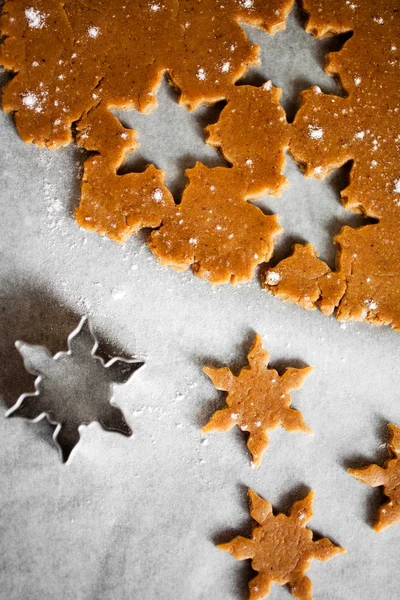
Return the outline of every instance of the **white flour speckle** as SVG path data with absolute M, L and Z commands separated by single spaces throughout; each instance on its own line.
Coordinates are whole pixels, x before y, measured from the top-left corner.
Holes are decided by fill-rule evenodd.
M 365 137 L 365 133 L 364 131 L 360 131 L 356 133 L 354 137 L 357 139 L 363 139 Z
M 239 4 L 243 7 L 248 9 L 253 7 L 254 2 L 252 1 L 254 0 L 239 0 Z
M 33 8 L 26 8 L 25 11 L 25 16 L 27 20 L 29 27 L 35 29 L 40 29 L 44 26 L 47 14 L 46 16 Z
M 36 107 L 38 103 L 38 97 L 33 93 L 29 92 L 25 94 L 22 94 L 22 104 L 29 109 L 33 110 Z
M 161 189 L 160 188 L 156 188 L 153 192 L 152 194 L 152 198 L 157 202 L 159 202 L 161 201 L 163 197 L 163 193 Z
M 223 73 L 225 73 L 229 72 L 230 68 L 230 62 L 228 61 L 226 61 L 222 63 L 220 67 L 220 71 Z
M 369 310 L 373 310 L 377 309 L 377 303 L 373 300 L 367 299 L 365 300 L 364 301 L 365 306 L 366 305 Z
M 313 139 L 317 140 L 322 138 L 324 134 L 324 130 L 322 128 L 311 125 L 308 125 L 309 135 L 311 139 Z
M 358 86 L 360 85 L 362 80 L 361 77 L 355 77 L 354 80 L 355 85 Z
M 280 282 L 281 278 L 280 274 L 277 272 L 273 271 L 269 271 L 266 278 L 266 283 L 271 286 L 275 286 L 276 285 Z
M 112 296 L 114 300 L 119 300 L 123 298 L 126 294 L 126 291 L 121 289 L 114 288 L 112 291 Z
M 196 76 L 200 81 L 204 81 L 207 77 L 206 70 L 205 72 L 204 68 L 198 68 L 196 75 Z
M 92 26 L 88 28 L 88 33 L 89 37 L 93 38 L 97 38 L 99 33 L 99 31 L 98 27 Z
M 394 191 L 396 194 L 400 194 L 400 178 L 399 178 L 395 180 L 394 185 Z

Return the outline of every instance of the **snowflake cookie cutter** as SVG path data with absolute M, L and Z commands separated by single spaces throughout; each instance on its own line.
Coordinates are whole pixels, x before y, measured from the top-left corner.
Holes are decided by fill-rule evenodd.
M 99 344 L 87 316 L 83 316 L 78 325 L 69 335 L 67 339 L 68 350 L 58 352 L 53 356 L 46 347 L 18 341 L 14 344 L 23 358 L 25 369 L 36 377 L 34 384 L 35 391 L 31 393 L 23 393 L 16 402 L 6 413 L 5 417 L 22 417 L 36 423 L 45 418 L 54 427 L 53 440 L 59 451 L 62 462 L 66 462 L 80 438 L 79 426 L 98 421 L 104 430 L 117 432 L 127 436 L 132 435 L 132 431 L 126 422 L 122 410 L 113 402 L 114 386 L 128 381 L 135 371 L 141 368 L 146 363 L 136 359 L 127 359 L 117 356 L 107 361 L 97 354 Z M 104 400 L 99 399 L 103 393 Z

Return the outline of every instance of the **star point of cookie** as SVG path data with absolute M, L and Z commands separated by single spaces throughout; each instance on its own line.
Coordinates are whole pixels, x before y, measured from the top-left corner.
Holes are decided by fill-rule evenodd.
M 208 423 L 202 429 L 203 433 L 214 431 L 228 431 L 236 426 L 249 434 L 247 445 L 253 459 L 254 466 L 260 466 L 263 454 L 269 443 L 268 432 L 280 426 L 291 432 L 300 431 L 307 433 L 312 433 L 311 429 L 306 423 L 301 413 L 291 407 L 291 400 L 290 391 L 300 389 L 313 367 L 308 367 L 300 369 L 290 367 L 280 376 L 275 369 L 268 368 L 269 354 L 263 347 L 261 336 L 257 334 L 248 355 L 249 366 L 242 369 L 237 377 L 226 367 L 220 368 L 204 367 L 204 371 L 212 381 L 215 388 L 227 392 L 226 407 L 215 412 Z
M 251 516 L 258 524 L 254 528 L 250 539 L 238 535 L 233 541 L 216 546 L 220 549 L 231 554 L 237 560 L 251 560 L 253 569 L 259 573 L 249 583 L 249 600 L 261 600 L 269 595 L 272 584 L 284 585 L 288 584 L 292 595 L 299 600 L 312 600 L 312 583 L 305 573 L 310 567 L 313 559 L 327 561 L 339 554 L 344 553 L 344 549 L 332 543 L 327 537 L 314 541 L 312 531 L 306 527 L 313 514 L 313 507 L 314 491 L 310 492 L 305 498 L 294 503 L 288 515 L 281 513 L 274 515 L 271 504 L 256 494 L 253 490 L 249 489 L 250 511 Z
M 348 472 L 355 477 L 362 483 L 366 484 L 372 487 L 378 487 L 383 486 L 383 491 L 388 500 L 378 510 L 377 518 L 374 527 L 375 531 L 380 532 L 396 523 L 400 522 L 400 427 L 394 424 L 389 424 L 390 438 L 388 446 L 389 457 L 382 468 L 378 465 L 374 464 L 361 468 L 349 468 Z

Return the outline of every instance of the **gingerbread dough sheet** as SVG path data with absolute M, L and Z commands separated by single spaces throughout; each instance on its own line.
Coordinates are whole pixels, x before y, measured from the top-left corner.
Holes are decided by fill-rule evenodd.
M 353 33 L 341 51 L 330 55 L 327 67 L 328 72 L 338 77 L 348 96 L 344 98 L 323 94 L 318 86 L 303 92 L 301 108 L 295 118 L 289 151 L 304 168 L 306 176 L 319 178 L 351 161 L 350 183 L 341 193 L 342 201 L 347 209 L 378 220 L 376 224 L 364 226 L 357 230 L 345 227 L 335 239 L 338 248 L 337 263 L 337 276 L 344 282 L 341 298 L 332 305 L 332 310 L 338 304 L 337 317 L 344 320 L 364 320 L 377 324 L 386 324 L 400 329 L 399 297 L 400 265 L 398 234 L 400 219 L 400 179 L 399 175 L 400 153 L 400 28 L 399 7 L 397 2 L 364 2 L 359 5 L 345 0 L 334 3 L 321 0 L 308 0 L 303 4 L 309 14 L 308 31 L 320 37 L 337 33 Z M 296 281 L 292 279 L 286 285 L 293 288 L 286 298 L 304 305 L 308 303 L 301 288 L 296 291 Z M 330 291 L 321 290 L 318 300 L 323 304 L 330 304 Z M 303 264 L 304 277 L 312 277 L 306 260 Z M 280 294 L 280 287 L 269 286 L 266 279 L 267 288 Z
M 383 600 L 398 600 L 400 527 L 397 523 L 378 534 L 372 529 L 382 500 L 380 490 L 359 483 L 346 469 L 374 464 L 383 465 L 388 456 L 388 423 L 400 423 L 398 333 L 387 327 L 376 328 L 361 322 L 340 323 L 334 318 L 279 299 L 261 289 L 256 276 L 249 284 L 212 286 L 192 274 L 159 265 L 140 230 L 122 245 L 76 225 L 74 213 L 78 206 L 84 153 L 71 145 L 53 151 L 22 142 L 11 115 L 0 113 L 0 196 L 2 232 L 0 238 L 0 394 L 4 412 L 22 392 L 33 391 L 33 378 L 26 374 L 13 342 L 17 339 L 48 346 L 53 353 L 65 348 L 65 340 L 84 314 L 88 314 L 102 347 L 112 355 L 138 356 L 147 364 L 128 384 L 116 388 L 115 400 L 133 433 L 130 438 L 108 433 L 95 424 L 82 428 L 82 439 L 66 465 L 62 465 L 45 424 L 0 418 L 1 559 L 0 600 L 133 600 L 236 600 L 248 598 L 248 583 L 255 575 L 248 566 L 215 547 L 239 536 L 252 537 L 247 492 L 249 487 L 286 515 L 295 501 L 316 490 L 311 529 L 348 551 L 324 564 L 315 560 L 306 575 L 312 580 L 314 597 L 319 600 Z M 282 374 L 287 367 L 314 367 L 303 387 L 291 393 L 294 407 L 301 410 L 314 435 L 275 430 L 259 467 L 253 470 L 242 432 L 201 434 L 201 429 L 224 404 L 224 398 L 201 369 L 205 364 L 217 368 L 227 365 L 236 375 L 244 365 L 257 332 L 271 356 L 270 366 Z M 335 271 L 333 238 L 343 225 L 361 226 L 364 219 L 345 210 L 338 200 L 338 182 L 335 176 L 322 180 L 305 177 L 290 157 L 283 173 L 291 185 L 280 195 L 245 202 L 269 217 L 277 213 L 283 232 L 275 239 L 276 258 L 287 258 L 294 243 L 311 242 L 320 260 Z M 210 170 L 227 165 L 213 161 L 201 131 L 216 120 L 205 108 L 192 113 L 177 104 L 177 93 L 164 80 L 157 94 L 158 108 L 145 115 L 132 111 L 117 111 L 123 127 L 115 131 L 115 138 L 127 128 L 137 131 L 136 140 L 120 139 L 124 142 L 142 144 L 132 155 L 166 172 L 164 185 L 183 177 L 183 167 L 193 169 L 197 160 Z M 338 92 L 333 80 L 324 74 L 322 50 L 328 42 L 316 42 L 305 32 L 297 13 L 289 15 L 287 29 L 270 36 L 257 28 L 245 27 L 251 43 L 260 45 L 262 64 L 254 69 L 250 83 L 272 81 L 274 87 L 283 89 L 282 103 L 285 107 L 294 87 L 319 86 L 324 94 Z M 163 181 L 141 171 L 144 186 L 148 178 L 149 197 L 158 188 L 164 192 Z M 268 600 L 291 600 L 287 588 L 274 584 Z M 111 158 L 115 161 L 122 157 L 120 146 Z M 32 2 L 27 8 L 44 8 Z M 199 127 L 198 114 L 205 116 Z

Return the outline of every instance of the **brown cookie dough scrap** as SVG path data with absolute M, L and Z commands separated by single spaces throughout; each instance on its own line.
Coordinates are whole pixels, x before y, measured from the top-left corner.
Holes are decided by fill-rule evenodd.
M 354 476 L 361 482 L 373 487 L 383 486 L 383 491 L 388 501 L 379 507 L 377 518 L 374 526 L 375 532 L 380 532 L 396 523 L 400 521 L 400 428 L 394 424 L 389 424 L 390 440 L 388 447 L 389 459 L 385 462 L 383 467 L 374 464 L 358 469 L 348 469 L 349 473 Z
M 178 271 L 183 271 L 191 267 L 195 275 L 214 284 L 243 282 L 251 279 L 258 264 L 267 260 L 271 257 L 275 240 L 281 231 L 277 217 L 266 215 L 257 207 L 244 201 L 237 187 L 237 180 L 231 169 L 225 169 L 221 167 L 210 169 L 198 162 L 195 167 L 186 172 L 189 182 L 184 191 L 181 203 L 173 207 L 165 214 L 161 228 L 150 235 L 148 245 L 162 265 L 171 266 Z
M 339 303 L 337 317 L 343 320 L 361 320 L 379 324 L 389 324 L 396 329 L 400 329 L 400 246 L 399 242 L 400 220 L 400 70 L 400 9 L 397 0 L 358 3 L 342 0 L 333 3 L 327 0 L 304 0 L 304 7 L 309 15 L 307 30 L 318 37 L 352 31 L 353 35 L 340 52 L 329 54 L 327 72 L 338 77 L 349 97 L 343 98 L 322 94 L 318 87 L 302 93 L 302 105 L 293 123 L 290 152 L 303 167 L 307 176 L 321 178 L 351 160 L 350 185 L 341 193 L 343 205 L 350 210 L 378 219 L 379 223 L 355 229 L 345 226 L 335 240 L 338 247 L 337 272 L 340 281 L 344 281 L 343 296 Z M 306 274 L 311 265 L 304 264 L 304 277 L 312 278 L 313 268 Z M 296 287 L 296 280 L 287 282 L 289 286 Z M 322 293 L 321 307 L 324 303 L 325 292 Z
M 310 244 L 295 244 L 292 255 L 278 263 L 275 267 L 267 269 L 262 276 L 262 286 L 275 295 L 284 300 L 296 303 L 306 309 L 311 310 L 319 307 L 324 314 L 331 314 L 341 299 L 345 290 L 345 283 L 338 273 L 332 272 L 326 263 L 318 258 L 314 247 Z
M 240 86 L 231 94 L 227 105 L 223 110 L 217 123 L 206 128 L 208 134 L 207 143 L 219 149 L 225 158 L 232 166 L 238 174 L 238 179 L 243 187 L 244 199 L 248 198 L 255 199 L 266 195 L 279 196 L 288 185 L 288 181 L 283 174 L 285 163 L 285 154 L 289 145 L 290 128 L 287 122 L 285 112 L 280 103 L 282 90 L 274 87 L 269 81 L 259 87 L 247 86 Z M 239 169 L 241 173 L 239 178 Z
M 139 147 L 133 130 L 123 128 L 119 120 L 101 105 L 91 111 L 80 123 L 78 129 L 78 143 L 96 154 L 85 162 L 82 183 L 80 204 L 75 213 L 75 218 L 80 226 L 104 235 L 117 242 L 125 242 L 130 235 L 145 227 L 159 227 L 167 210 L 175 206 L 172 195 L 165 184 L 165 172 L 150 164 L 143 173 L 130 173 L 119 175 L 118 170 L 125 160 L 128 153 L 133 151 Z
M 203 103 L 210 103 L 226 98 L 233 85 L 253 65 L 258 64 L 258 47 L 248 41 L 238 21 L 251 24 L 273 32 L 283 27 L 294 0 L 272 0 L 266 4 L 260 0 L 189 0 L 183 3 L 176 0 L 150 0 L 146 2 L 131 0 L 122 3 L 99 0 L 83 3 L 78 0 L 66 0 L 62 3 L 51 0 L 6 0 L 3 7 L 0 26 L 4 43 L 0 47 L 0 64 L 16 74 L 3 92 L 3 110 L 15 115 L 18 131 L 25 141 L 56 148 L 71 141 L 71 126 L 93 107 L 103 103 L 106 108 L 135 109 L 147 112 L 156 106 L 155 93 L 165 73 L 181 92 L 180 102 L 192 109 Z
M 288 584 L 292 595 L 299 600 L 313 600 L 312 583 L 305 573 L 311 566 L 312 560 L 328 561 L 335 556 L 347 552 L 342 548 L 335 545 L 327 537 L 313 541 L 313 533 L 306 525 L 313 515 L 313 506 L 314 492 L 312 491 L 302 500 L 296 501 L 292 506 L 289 515 L 283 513 L 273 514 L 271 504 L 256 494 L 253 490 L 248 489 L 251 506 L 250 514 L 257 524 L 254 528 L 250 539 L 240 536 L 235 537 L 231 542 L 218 545 L 218 548 L 229 553 L 237 560 L 244 560 L 251 559 L 253 568 L 258 574 L 249 583 L 249 600 L 261 600 L 269 595 L 273 583 L 283 586 Z
M 203 433 L 214 431 L 228 431 L 236 426 L 249 434 L 247 445 L 252 456 L 254 466 L 260 466 L 262 456 L 269 443 L 267 432 L 282 426 L 288 431 L 302 431 L 308 433 L 313 432 L 305 422 L 301 413 L 290 406 L 292 401 L 289 391 L 301 388 L 312 367 L 308 367 L 300 369 L 290 367 L 280 376 L 276 370 L 268 367 L 269 355 L 262 345 L 262 338 L 257 334 L 248 355 L 249 366 L 242 369 L 237 377 L 226 367 L 220 368 L 204 367 L 204 371 L 210 378 L 217 389 L 228 392 L 226 399 L 227 407 L 214 413 L 207 425 L 202 429 Z
M 266 193 L 278 195 L 287 183 L 283 174 L 284 154 L 289 142 L 289 129 L 283 109 L 279 103 L 280 91 L 269 84 L 260 88 L 245 86 L 236 88 L 216 124 L 208 128 L 209 134 L 208 143 L 221 148 L 224 155 L 232 164 L 231 168 L 218 167 L 211 169 L 200 163 L 186 173 L 190 181 L 184 191 L 181 203 L 167 212 L 160 229 L 152 233 L 149 239 L 149 246 L 161 263 L 182 271 L 191 267 L 196 275 L 213 283 L 235 283 L 251 279 L 257 265 L 270 259 L 276 237 L 282 231 L 275 216 L 265 215 L 259 208 L 246 202 L 246 198 L 257 197 Z

